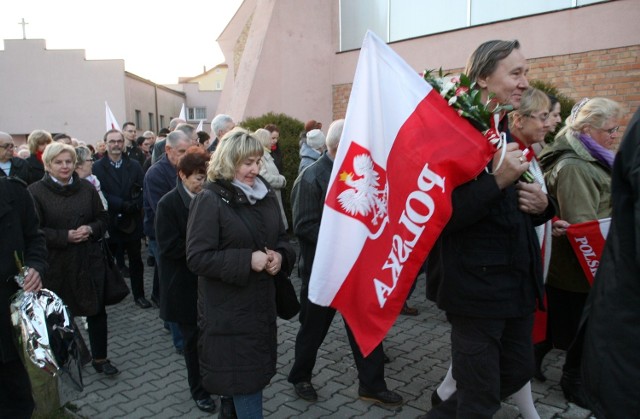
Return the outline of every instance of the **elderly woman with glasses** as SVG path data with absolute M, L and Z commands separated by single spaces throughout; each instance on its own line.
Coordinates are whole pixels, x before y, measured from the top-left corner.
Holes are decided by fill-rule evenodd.
M 540 161 L 544 170 L 546 183 L 550 193 L 558 199 L 558 217 L 569 225 L 605 218 L 611 216 L 611 174 L 614 157 L 613 151 L 622 111 L 619 104 L 606 98 L 585 99 L 574 106 L 564 126 L 557 135 L 554 143 L 541 152 Z M 568 350 L 560 384 L 567 400 L 586 407 L 580 380 L 581 340 L 577 335 L 580 320 L 591 286 L 565 234 L 556 236 L 554 231 L 551 259 L 546 287 L 549 313 L 547 337 L 555 348 Z
M 99 179 L 92 173 L 92 169 L 94 160 L 91 150 L 85 146 L 80 146 L 76 148 L 77 159 L 75 171 L 81 179 L 84 179 L 91 183 L 95 188 L 99 195 L 102 203 L 105 209 L 108 209 L 108 203 L 103 193 L 102 193 Z

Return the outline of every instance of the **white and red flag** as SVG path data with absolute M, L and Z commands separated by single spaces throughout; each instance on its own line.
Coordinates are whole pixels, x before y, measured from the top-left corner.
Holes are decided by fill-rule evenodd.
M 454 188 L 472 179 L 482 171 L 495 152 L 495 148 L 469 123 L 458 115 L 454 109 L 400 57 L 372 32 L 367 32 L 361 51 L 346 114 L 346 120 L 328 188 L 308 296 L 316 304 L 333 307 L 339 310 L 352 330 L 362 352 L 366 356 L 381 342 L 398 315 L 421 265 L 451 215 L 451 193 Z
M 184 103 L 183 102 L 179 116 L 179 118 L 185 121 L 187 121 L 186 108 Z
M 196 129 L 196 132 L 199 132 L 204 130 L 204 125 L 203 127 L 204 121 L 205 120 L 200 120 L 200 121 Z
M 108 103 L 105 100 L 106 116 L 106 131 L 108 131 L 114 129 L 121 130 L 121 129 L 118 123 L 109 107 Z
M 573 224 L 568 227 L 566 233 L 570 243 L 578 259 L 588 281 L 592 285 L 598 268 L 610 226 L 611 218 L 602 219 Z

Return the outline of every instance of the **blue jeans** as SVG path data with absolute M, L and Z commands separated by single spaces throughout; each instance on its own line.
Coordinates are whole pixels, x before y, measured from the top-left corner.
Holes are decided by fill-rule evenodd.
M 243 395 L 233 395 L 233 400 L 236 411 L 237 419 L 263 419 L 262 406 L 262 390 L 255 393 Z

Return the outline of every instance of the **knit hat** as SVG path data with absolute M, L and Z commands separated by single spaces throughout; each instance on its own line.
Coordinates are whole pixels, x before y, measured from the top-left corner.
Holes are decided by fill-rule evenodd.
M 314 129 L 306 133 L 307 145 L 313 149 L 317 150 L 322 149 L 325 145 L 325 137 L 321 130 L 317 129 Z
M 314 120 L 310 120 L 305 123 L 304 130 L 307 132 L 315 129 L 319 129 L 323 126 L 322 125 L 321 123 Z

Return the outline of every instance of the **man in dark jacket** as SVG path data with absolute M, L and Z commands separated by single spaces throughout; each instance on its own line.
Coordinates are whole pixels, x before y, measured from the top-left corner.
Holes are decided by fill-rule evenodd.
M 640 194 L 640 109 L 638 109 L 628 126 L 613 167 L 611 191 L 612 203 L 612 220 L 603 255 L 585 309 L 583 320 L 586 326 L 583 348 L 582 373 L 584 388 L 591 410 L 600 419 L 637 417 L 640 405 L 638 384 L 640 380 L 640 329 L 638 325 L 640 321 L 640 202 L 637 198 Z
M 93 172 L 100 182 L 102 191 L 108 203 L 108 210 L 110 218 L 109 233 L 109 245 L 113 253 L 117 255 L 118 250 L 127 252 L 129 260 L 130 279 L 132 292 L 135 303 L 142 308 L 148 308 L 152 306 L 145 298 L 143 278 L 143 265 L 141 256 L 142 222 L 142 198 L 143 174 L 141 166 L 138 162 L 128 158 L 124 152 L 124 138 L 121 132 L 117 130 L 108 130 L 103 140 L 107 143 L 107 155 L 95 163 L 93 167 Z M 118 263 L 122 270 L 124 264 L 123 255 Z
M 132 122 L 124 122 L 122 130 L 125 141 L 125 147 L 124 151 L 127 156 L 131 159 L 136 161 L 140 164 L 141 168 L 146 158 L 143 150 L 141 150 L 137 143 L 137 132 L 135 124 Z
M 213 153 L 217 147 L 220 140 L 226 133 L 230 131 L 235 127 L 235 123 L 231 117 L 227 115 L 223 114 L 219 114 L 215 116 L 211 123 L 211 134 L 214 139 L 210 141 L 210 144 L 207 150 L 209 153 Z
M 295 181 L 292 192 L 293 230 L 300 243 L 301 258 L 299 269 L 302 284 L 300 296 L 301 308 L 299 319 L 301 324 L 296 340 L 294 363 L 287 380 L 293 384 L 297 395 L 307 401 L 317 401 L 317 394 L 311 383 L 311 379 L 317 353 L 328 331 L 336 312 L 334 308 L 317 305 L 308 300 L 308 289 L 317 243 L 325 197 L 344 121 L 339 119 L 331 125 L 326 141 L 327 151 L 313 164 L 304 170 Z M 344 323 L 358 371 L 360 397 L 386 405 L 399 405 L 404 401 L 400 395 L 387 389 L 384 377 L 384 354 L 382 344 L 378 345 L 365 359 L 362 354 L 347 324 Z
M 0 177 L 10 176 L 11 177 L 17 177 L 25 182 L 29 182 L 29 167 L 26 161 L 13 155 L 15 146 L 13 139 L 8 133 L 0 132 Z
M 453 373 L 458 391 L 427 413 L 426 418 L 462 417 L 467 418 L 491 418 L 500 407 L 500 401 L 528 383 L 533 374 L 533 349 L 531 337 L 536 301 L 542 301 L 542 268 L 540 247 L 534 228 L 554 215 L 554 206 L 538 184 L 517 183 L 519 177 L 530 165 L 517 146 L 509 137 L 506 154 L 500 167 L 491 174 L 483 172 L 475 179 L 457 188 L 452 194 L 452 216 L 429 256 L 427 273 L 429 295 L 447 315 L 452 327 L 451 338 Z M 520 51 L 518 41 L 488 41 L 477 48 L 470 58 L 465 72 L 480 88 L 484 103 L 492 92 L 498 102 L 519 108 L 522 93 L 528 88 L 526 59 Z M 488 169 L 497 166 L 502 150 L 498 150 Z M 503 118 L 501 131 L 507 131 L 507 117 Z
M 165 147 L 166 152 L 157 163 L 151 166 L 144 178 L 143 197 L 144 219 L 144 233 L 149 239 L 149 250 L 155 259 L 159 259 L 154 225 L 157 206 L 160 199 L 177 186 L 177 162 L 191 145 L 191 139 L 182 131 L 178 129 L 167 135 Z M 183 351 L 183 341 L 177 324 L 170 322 L 169 326 L 172 333 L 174 346 L 179 354 Z M 158 278 L 158 266 L 155 265 L 152 298 L 156 305 L 160 305 L 160 297 Z
M 45 274 L 47 253 L 44 235 L 38 229 L 38 220 L 33 200 L 28 192 L 24 183 L 16 178 L 0 178 L 0 225 L 3 231 L 0 237 L 0 418 L 30 418 L 34 408 L 29 378 L 14 344 L 9 305 L 11 296 L 19 289 L 13 278 L 19 272 L 13 254 L 20 256 L 22 264 L 30 268 L 23 287 L 25 291 L 38 291 L 41 287 L 41 276 Z

